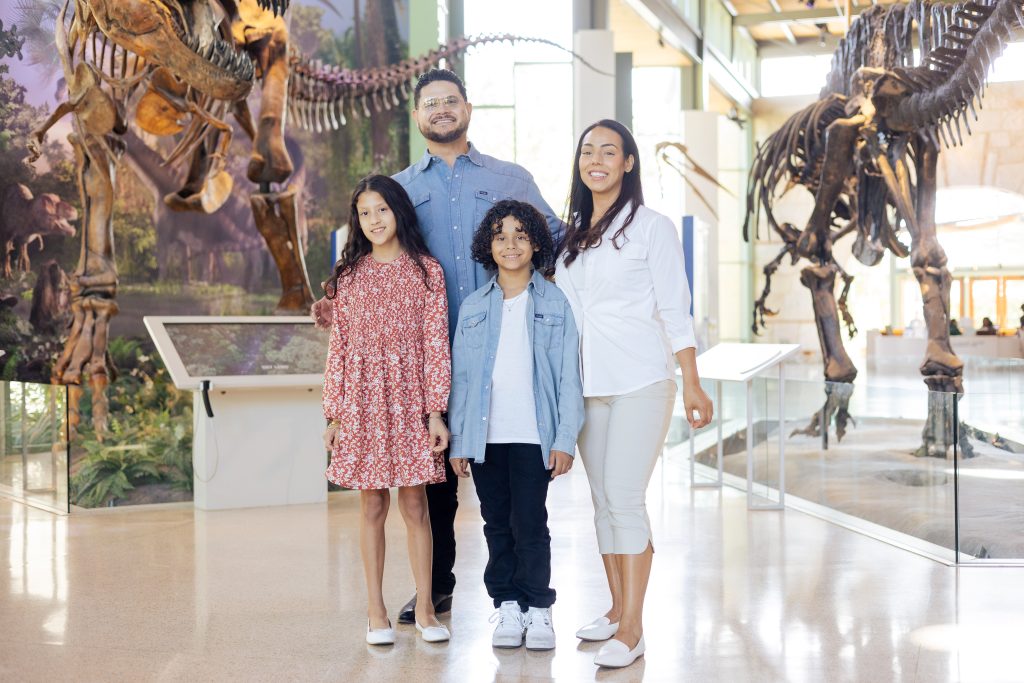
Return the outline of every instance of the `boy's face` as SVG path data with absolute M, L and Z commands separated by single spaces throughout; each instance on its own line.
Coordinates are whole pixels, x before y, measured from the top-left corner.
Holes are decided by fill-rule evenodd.
M 497 265 L 500 272 L 515 272 L 531 268 L 532 257 L 535 251 L 529 237 L 518 220 L 512 216 L 507 216 L 501 220 L 500 229 L 496 229 L 492 235 L 492 257 Z

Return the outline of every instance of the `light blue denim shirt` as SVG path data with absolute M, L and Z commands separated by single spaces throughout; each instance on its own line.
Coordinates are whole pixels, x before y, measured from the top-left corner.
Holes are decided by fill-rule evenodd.
M 555 286 L 535 271 L 528 286 L 529 296 L 527 307 L 528 332 L 533 352 L 533 387 L 537 423 L 544 466 L 548 467 L 550 450 L 555 449 L 574 455 L 577 436 L 584 420 L 584 407 L 579 369 L 578 338 L 574 319 L 566 296 Z M 493 370 L 501 329 L 503 293 L 493 276 L 488 283 L 468 296 L 460 308 L 452 355 L 453 373 L 449 404 L 450 458 L 469 458 L 483 463 L 485 454 Z
M 454 335 L 459 308 L 468 296 L 487 282 L 490 276 L 482 266 L 471 259 L 471 247 L 474 233 L 489 209 L 500 200 L 513 199 L 530 203 L 544 215 L 556 243 L 561 237 L 564 226 L 544 200 L 530 173 L 521 166 L 483 154 L 470 143 L 468 153 L 458 156 L 452 168 L 443 159 L 426 152 L 419 161 L 393 176 L 407 191 L 415 207 L 420 228 L 431 255 L 439 261 L 444 272 L 447 292 L 450 340 Z

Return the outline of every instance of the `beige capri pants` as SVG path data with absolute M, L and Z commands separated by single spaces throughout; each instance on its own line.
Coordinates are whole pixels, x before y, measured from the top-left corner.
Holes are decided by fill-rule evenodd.
M 650 521 L 646 510 L 646 491 L 669 428 L 677 387 L 675 380 L 665 379 L 626 394 L 585 398 L 585 421 L 578 439 L 578 447 L 590 484 L 595 511 L 595 523 L 600 554 L 638 554 L 644 552 L 651 541 Z

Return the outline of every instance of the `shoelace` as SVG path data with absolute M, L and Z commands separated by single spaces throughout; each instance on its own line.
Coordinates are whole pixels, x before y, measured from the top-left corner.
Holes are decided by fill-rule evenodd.
M 488 621 L 490 623 L 498 622 L 499 627 L 507 625 L 506 624 L 507 619 L 513 618 L 510 610 L 504 610 L 499 607 L 491 616 Z
M 527 614 L 527 627 L 532 626 L 535 619 L 539 617 L 544 626 L 551 628 L 551 622 L 547 613 L 538 611 L 533 613 L 532 611 Z

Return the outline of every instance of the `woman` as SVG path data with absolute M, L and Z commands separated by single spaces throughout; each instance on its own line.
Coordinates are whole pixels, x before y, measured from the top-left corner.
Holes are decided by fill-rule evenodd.
M 627 666 L 644 653 L 642 613 L 653 553 L 644 495 L 669 426 L 676 393 L 674 356 L 682 370 L 685 414 L 693 429 L 710 423 L 713 405 L 701 387 L 696 366 L 695 341 L 681 243 L 670 219 L 643 206 L 638 147 L 628 128 L 613 120 L 601 120 L 586 129 L 578 142 L 569 199 L 570 223 L 556 259 L 556 281 L 570 302 L 579 329 L 585 417 L 578 444 L 592 492 L 598 541 L 612 598 L 611 609 L 576 633 L 579 638 L 592 641 L 609 640 L 596 655 L 595 664 L 608 667 Z

